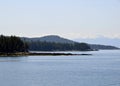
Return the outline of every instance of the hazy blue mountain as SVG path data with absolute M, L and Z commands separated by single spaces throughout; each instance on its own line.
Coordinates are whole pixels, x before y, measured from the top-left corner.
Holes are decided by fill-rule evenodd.
M 113 49 L 111 50 L 116 49 L 120 49 L 114 46 L 107 45 L 95 44 L 90 44 L 91 49 L 97 50 L 101 49 L 102 50 L 110 50 Z
M 120 39 L 116 38 L 111 38 L 103 37 L 99 37 L 97 38 L 87 38 L 81 39 L 83 38 L 74 39 L 74 41 L 82 42 L 86 42 L 90 44 L 95 44 L 108 45 L 115 46 L 120 48 Z
M 32 38 L 22 37 L 22 40 L 31 41 L 35 42 L 39 41 L 44 42 L 44 41 L 49 42 L 64 43 L 71 43 L 69 44 L 77 43 L 76 41 L 78 41 L 78 43 L 83 43 L 84 41 L 84 43 L 88 43 L 92 49 L 119 49 L 116 47 L 110 45 L 113 45 L 112 42 L 113 44 L 113 41 L 109 39 L 106 43 L 106 39 L 100 39 L 102 38 L 96 39 L 77 39 L 73 41 L 74 40 L 68 40 L 70 39 L 63 38 L 59 36 L 53 35 L 47 35 L 49 36 L 38 37 Z

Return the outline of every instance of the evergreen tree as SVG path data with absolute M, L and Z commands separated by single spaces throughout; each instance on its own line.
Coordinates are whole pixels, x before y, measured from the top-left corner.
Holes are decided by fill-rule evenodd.
M 27 52 L 28 50 L 28 45 L 24 42 L 18 37 L 14 36 L 9 36 L 11 37 L 7 36 L 0 35 L 0 52 L 3 53 L 9 53 L 22 52 Z

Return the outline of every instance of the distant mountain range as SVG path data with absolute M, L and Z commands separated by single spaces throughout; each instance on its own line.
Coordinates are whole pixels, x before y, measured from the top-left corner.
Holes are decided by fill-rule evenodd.
M 90 43 L 86 41 L 81 40 L 83 41 L 75 42 L 79 40 L 75 40 L 75 41 L 64 38 L 63 38 L 59 36 L 53 35 L 49 35 L 47 36 L 40 37 L 32 38 L 23 37 L 20 39 L 30 42 L 31 41 L 35 42 L 39 41 L 44 42 L 44 41 L 49 42 L 62 43 L 67 43 L 71 44 L 76 43 L 82 43 L 80 42 Z M 120 49 L 118 48 L 113 46 L 107 45 L 96 44 L 96 42 L 93 42 L 89 44 L 91 48 L 95 50 L 98 49 Z
M 95 38 L 80 38 L 74 39 L 74 41 L 83 42 L 85 42 L 91 44 L 97 44 L 106 45 L 110 45 L 115 46 L 120 48 L 120 39 L 118 38 L 112 38 L 102 37 L 99 37 Z

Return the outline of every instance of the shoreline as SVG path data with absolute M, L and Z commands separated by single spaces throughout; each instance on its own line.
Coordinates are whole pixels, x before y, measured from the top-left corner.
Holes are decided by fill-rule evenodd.
M 76 55 L 74 56 L 83 55 L 93 55 L 91 54 L 79 54 L 65 53 L 33 53 L 25 52 L 21 52 L 19 53 L 0 53 L 0 57 L 4 57 L 5 55 L 5 57 L 10 56 L 71 56 Z

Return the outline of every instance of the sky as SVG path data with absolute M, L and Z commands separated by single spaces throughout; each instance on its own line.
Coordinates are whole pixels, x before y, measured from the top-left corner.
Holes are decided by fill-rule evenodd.
M 94 37 L 102 36 L 112 38 L 120 38 L 120 0 L 0 0 L 0 34 L 7 35 L 13 35 L 31 37 L 37 37 L 47 35 L 58 35 L 64 37 L 73 39 L 76 38 L 96 38 Z

